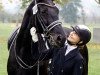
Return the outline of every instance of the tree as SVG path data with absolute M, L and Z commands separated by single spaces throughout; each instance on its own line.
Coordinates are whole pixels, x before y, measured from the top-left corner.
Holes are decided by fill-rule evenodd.
M 86 17 L 84 9 L 82 7 L 82 12 L 81 12 L 83 24 L 85 24 L 86 21 L 85 20 L 86 18 L 84 17 Z
M 5 18 L 4 19 L 5 13 L 3 10 L 2 2 L 0 0 L 0 21 L 4 22 L 4 20 Z
M 31 2 L 33 1 L 31 0 L 22 0 L 22 8 L 24 8 Z M 56 3 L 63 4 L 64 4 L 68 2 L 70 0 L 52 0 L 55 1 Z
M 99 4 L 100 4 L 100 0 L 94 0 Z
M 2 4 L 1 0 L 0 1 L 0 10 L 2 10 L 3 6 L 2 8 Z
M 82 8 L 81 4 L 79 3 L 82 1 L 78 0 L 72 0 L 67 4 L 66 4 L 62 7 L 61 14 L 61 15 L 66 23 L 74 24 L 78 22 L 77 21 L 79 17 L 77 13 L 78 13 L 78 9 L 79 7 Z

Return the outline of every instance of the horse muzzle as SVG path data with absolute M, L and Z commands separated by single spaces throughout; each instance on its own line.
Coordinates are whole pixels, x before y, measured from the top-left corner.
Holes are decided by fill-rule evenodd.
M 64 46 L 65 40 L 65 38 L 60 34 L 59 34 L 52 33 L 48 35 L 48 39 L 47 39 L 49 43 L 51 46 L 59 48 Z

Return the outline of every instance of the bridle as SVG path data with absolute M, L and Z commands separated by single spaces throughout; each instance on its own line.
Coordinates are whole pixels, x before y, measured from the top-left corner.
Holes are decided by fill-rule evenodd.
M 53 45 L 56 45 L 57 46 L 57 42 L 54 40 L 54 38 L 51 32 L 51 34 L 49 33 L 55 27 L 62 24 L 59 20 L 57 20 L 48 25 L 48 26 L 45 23 L 43 19 L 43 18 L 40 13 L 35 14 L 35 21 L 37 21 L 38 20 L 43 30 L 43 35 L 45 36 L 43 38 L 45 38 L 47 42 L 47 39 L 51 45 L 53 46 Z M 38 6 L 38 5 L 44 5 L 51 8 L 55 8 L 56 7 L 49 4 L 46 4 L 46 3 L 38 3 L 36 4 Z M 36 24 L 34 25 L 37 26 Z M 38 29 L 38 27 L 36 29 Z M 35 22 L 36 23 L 36 22 Z M 54 33 L 53 34 L 54 34 Z
M 34 17 L 37 17 L 43 30 L 43 34 L 47 35 L 52 29 L 58 25 L 59 25 L 63 24 L 58 20 L 57 20 L 53 22 L 47 26 L 46 25 L 44 22 L 42 17 L 41 14 L 38 13 L 34 15 L 36 16 Z M 44 5 L 52 8 L 56 7 L 49 4 L 43 3 L 38 3 L 35 5 L 39 6 L 37 5 Z M 35 19 L 36 22 L 36 18 Z M 36 25 L 35 24 L 35 26 L 36 26 Z

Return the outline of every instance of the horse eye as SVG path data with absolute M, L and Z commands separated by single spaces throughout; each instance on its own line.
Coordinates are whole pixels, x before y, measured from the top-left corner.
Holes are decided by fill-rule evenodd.
M 47 13 L 48 9 L 44 9 L 40 12 L 43 13 Z
M 60 34 L 57 38 L 58 41 L 61 41 L 62 40 Z
M 43 10 L 42 13 L 46 13 L 46 10 Z

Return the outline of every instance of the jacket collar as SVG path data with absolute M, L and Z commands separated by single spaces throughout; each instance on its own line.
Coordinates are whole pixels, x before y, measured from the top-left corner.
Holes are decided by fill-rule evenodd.
M 77 46 L 75 46 L 67 44 L 67 48 L 65 54 L 66 55 L 71 51 L 77 48 Z
M 77 48 L 73 50 L 68 53 L 65 57 L 65 61 L 66 61 L 73 57 L 77 55 L 78 52 L 79 54 L 79 52 L 78 48 Z

